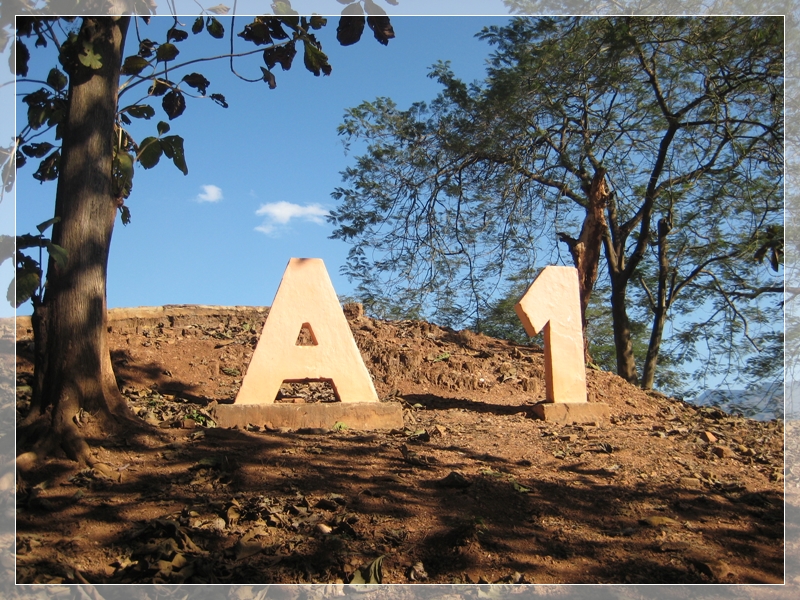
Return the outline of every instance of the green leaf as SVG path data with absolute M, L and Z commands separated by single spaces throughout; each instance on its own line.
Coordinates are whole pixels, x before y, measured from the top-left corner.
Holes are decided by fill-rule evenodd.
M 193 24 L 192 29 L 192 33 L 196 35 L 202 31 L 204 27 L 204 20 L 202 16 L 197 17 Z
M 134 157 L 127 152 L 123 151 L 117 153 L 114 158 L 114 178 L 113 183 L 115 196 L 126 198 L 130 195 L 134 173 Z
M 272 3 L 272 7 L 276 15 L 299 15 L 299 13 L 293 9 L 289 1 L 287 0 L 278 0 Z
M 42 234 L 51 226 L 56 223 L 60 222 L 61 218 L 60 216 L 56 216 L 43 222 L 36 226 L 36 227 L 40 234 Z
M 220 39 L 224 37 L 224 28 L 222 24 L 214 17 L 208 17 L 206 22 L 206 26 L 207 30 L 211 36 L 217 39 Z
M 126 113 L 132 117 L 137 118 L 143 118 L 147 120 L 151 119 L 155 114 L 155 110 L 152 106 L 148 105 L 133 105 L 123 109 Z
M 83 51 L 78 55 L 78 59 L 81 64 L 91 69 L 96 70 L 100 69 L 102 66 L 102 60 L 100 55 L 94 52 L 93 44 L 91 42 L 83 40 Z
M 531 488 L 528 488 L 516 482 L 513 482 L 513 486 L 516 491 L 522 493 L 529 493 L 531 490 Z
M 260 67 L 262 71 L 262 79 L 267 82 L 270 89 L 276 89 L 276 80 L 274 74 L 270 71 L 264 67 Z
M 60 268 L 64 268 L 67 264 L 68 256 L 67 251 L 62 247 L 58 245 L 51 242 L 47 242 L 46 247 L 48 252 L 50 256 Z
M 160 136 L 170 131 L 170 126 L 167 122 L 160 121 L 157 126 L 157 130 Z
M 162 101 L 162 106 L 169 118 L 171 120 L 180 116 L 185 111 L 186 105 L 185 99 L 182 93 L 177 90 L 172 90 L 165 95 Z
M 127 57 L 124 61 L 120 72 L 124 75 L 139 75 L 144 69 L 150 65 L 150 62 L 141 56 L 137 55 L 133 55 Z
M 67 76 L 58 69 L 53 67 L 49 72 L 46 80 L 48 84 L 57 91 L 60 91 L 66 87 L 68 80 Z
M 314 44 L 304 39 L 304 64 L 306 68 L 316 76 L 319 76 L 321 72 L 326 75 L 330 75 L 332 69 L 328 61 L 328 57 Z
M 32 297 L 39 287 L 41 282 L 41 277 L 40 272 L 23 268 L 17 270 L 15 279 L 9 288 L 7 294 L 7 298 L 13 307 L 17 308 Z
M 192 73 L 183 77 L 182 81 L 186 82 L 186 84 L 193 88 L 197 89 L 202 95 L 206 95 L 206 90 L 210 83 L 202 74 L 198 73 Z
M 310 19 L 310 25 L 312 29 L 316 30 L 320 29 L 327 24 L 327 19 L 319 15 L 312 15 Z
M 171 135 L 160 140 L 160 144 L 166 156 L 172 160 L 174 164 L 184 175 L 188 175 L 188 168 L 185 161 L 184 148 L 184 142 L 183 138 L 177 135 Z
M 173 44 L 169 43 L 165 43 L 160 45 L 156 51 L 156 57 L 157 61 L 162 62 L 167 62 L 173 60 L 178 56 L 180 52 L 177 47 Z
M 350 582 L 351 585 L 356 584 L 382 584 L 382 563 L 385 556 L 380 556 L 371 563 L 370 564 L 355 571 Z
M 159 140 L 154 137 L 147 137 L 140 143 L 139 150 L 138 159 L 143 168 L 148 169 L 152 168 L 159 162 L 162 152 L 162 147 Z

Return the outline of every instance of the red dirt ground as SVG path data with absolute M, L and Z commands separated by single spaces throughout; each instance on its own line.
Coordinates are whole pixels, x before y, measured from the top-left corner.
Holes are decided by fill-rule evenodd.
M 265 310 L 179 307 L 157 310 L 125 309 L 111 313 L 110 345 L 120 387 L 136 414 L 153 426 L 151 434 L 90 440 L 100 466 L 84 470 L 58 457 L 17 480 L 16 582 L 23 583 L 346 583 L 381 556 L 380 574 L 384 583 L 784 583 L 784 425 L 781 421 L 757 422 L 634 388 L 611 373 L 587 370 L 589 401 L 609 404 L 611 422 L 558 426 L 532 418 L 531 406 L 544 398 L 542 350 L 419 322 L 381 322 L 350 312 L 350 325 L 382 401 L 402 402 L 405 428 L 394 431 L 225 430 L 211 426 L 209 403 L 233 400 L 267 314 Z M 29 402 L 31 369 L 30 337 L 23 324 L 17 340 L 17 413 L 24 417 Z M 310 402 L 332 400 L 324 384 L 286 388 L 285 396 Z M 799 511 L 797 493 L 785 510 Z

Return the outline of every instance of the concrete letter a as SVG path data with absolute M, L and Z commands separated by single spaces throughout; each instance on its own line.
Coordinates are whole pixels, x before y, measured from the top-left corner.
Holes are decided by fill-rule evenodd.
M 287 266 L 235 403 L 240 404 L 262 404 L 273 403 L 283 381 L 300 382 L 311 380 L 329 380 L 341 402 L 379 402 L 369 373 L 363 361 L 322 260 L 292 258 Z M 298 335 L 305 325 L 311 329 L 314 345 L 297 345 Z

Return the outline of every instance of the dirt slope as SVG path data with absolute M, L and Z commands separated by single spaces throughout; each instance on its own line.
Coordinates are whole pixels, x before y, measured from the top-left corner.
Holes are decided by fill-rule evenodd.
M 120 387 L 139 416 L 155 426 L 151 435 L 92 441 L 98 457 L 106 466 L 80 472 L 67 460 L 54 460 L 18 483 L 17 582 L 190 583 L 265 583 L 346 582 L 380 556 L 383 582 L 467 583 L 490 582 L 565 583 L 776 583 L 784 581 L 783 422 L 759 423 L 633 388 L 611 373 L 587 371 L 589 401 L 609 404 L 612 422 L 578 426 L 555 426 L 531 418 L 530 406 L 544 397 L 542 351 L 421 322 L 375 322 L 350 306 L 349 322 L 381 398 L 404 403 L 405 430 L 369 432 L 349 431 L 224 430 L 210 426 L 207 404 L 234 398 L 267 313 L 266 309 L 195 307 L 112 310 L 110 341 Z M 30 344 L 24 321 L 17 330 L 17 412 L 25 414 L 30 382 Z M 324 384 L 284 387 L 285 402 L 333 400 Z

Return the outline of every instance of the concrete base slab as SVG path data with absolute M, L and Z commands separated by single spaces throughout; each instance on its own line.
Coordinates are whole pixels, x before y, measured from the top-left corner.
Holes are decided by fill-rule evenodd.
M 219 404 L 212 411 L 212 416 L 219 427 L 230 428 L 236 426 L 243 428 L 253 424 L 262 427 L 268 423 L 277 428 L 284 427 L 292 429 L 309 428 L 318 428 L 331 429 L 338 422 L 353 430 L 398 429 L 403 428 L 402 406 L 398 403 L 335 403 L 281 404 Z
M 533 412 L 537 417 L 546 421 L 558 424 L 564 424 L 598 422 L 602 420 L 607 420 L 610 415 L 608 405 L 603 403 L 543 403 L 537 404 L 532 407 Z

